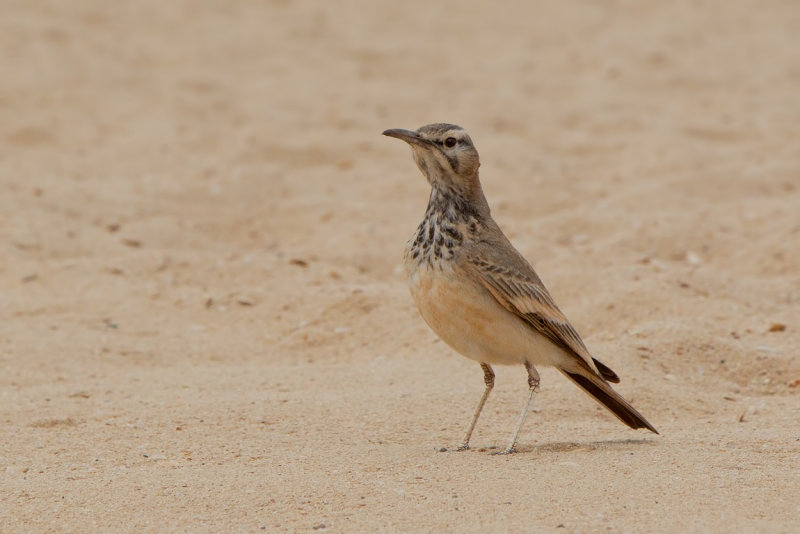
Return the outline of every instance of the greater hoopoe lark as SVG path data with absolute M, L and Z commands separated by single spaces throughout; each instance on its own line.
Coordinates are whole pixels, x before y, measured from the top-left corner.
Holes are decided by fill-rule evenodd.
M 539 385 L 540 377 L 533 365 L 550 365 L 556 368 L 631 428 L 645 428 L 658 433 L 648 421 L 609 385 L 620 381 L 616 373 L 592 356 L 578 334 L 555 303 L 534 269 L 512 245 L 492 218 L 479 179 L 479 155 L 466 131 L 457 125 L 432 123 L 417 130 L 389 129 L 382 134 L 402 140 L 410 145 L 415 162 L 432 187 L 425 217 L 405 249 L 405 263 L 413 297 L 423 319 L 440 338 L 462 355 L 479 362 L 484 374 L 485 388 L 459 448 L 467 450 L 473 430 L 493 386 L 495 376 L 490 364 L 524 364 L 528 374 L 529 396 L 503 454 L 514 452 L 518 436 Z

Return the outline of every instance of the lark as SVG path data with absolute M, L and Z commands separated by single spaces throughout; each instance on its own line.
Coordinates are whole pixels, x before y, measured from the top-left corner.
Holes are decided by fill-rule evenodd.
M 408 243 L 405 252 L 405 264 L 413 298 L 423 319 L 440 338 L 458 353 L 479 363 L 483 371 L 485 387 L 458 450 L 466 450 L 478 419 L 495 382 L 492 364 L 522 364 L 527 371 L 529 394 L 507 446 L 500 454 L 514 453 L 519 434 L 540 384 L 540 377 L 534 365 L 553 366 L 632 429 L 645 428 L 657 434 L 657 430 L 608 383 L 619 383 L 618 374 L 592 356 L 579 335 L 558 307 L 534 269 L 513 246 L 493 219 L 479 179 L 479 155 L 468 133 L 460 126 L 440 123 L 423 126 L 417 130 L 391 129 L 384 131 L 384 135 L 402 140 L 410 145 L 414 161 L 432 188 L 424 219 Z

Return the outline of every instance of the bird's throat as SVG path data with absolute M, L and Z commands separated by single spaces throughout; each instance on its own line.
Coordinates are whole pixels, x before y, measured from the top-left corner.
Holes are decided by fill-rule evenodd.
M 485 227 L 484 219 L 481 208 L 450 189 L 433 186 L 424 219 L 418 227 L 416 232 L 408 242 L 405 255 L 407 264 L 418 266 L 425 264 L 430 267 L 443 268 L 446 262 L 454 261 L 458 256 L 466 239 L 474 239 Z

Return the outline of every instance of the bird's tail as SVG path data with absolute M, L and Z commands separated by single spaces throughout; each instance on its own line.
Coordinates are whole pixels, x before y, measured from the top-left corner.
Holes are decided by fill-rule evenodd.
M 559 369 L 565 375 L 599 403 L 605 407 L 624 423 L 633 429 L 646 428 L 657 434 L 659 433 L 642 415 L 621 396 L 603 379 L 589 372 L 585 374 Z

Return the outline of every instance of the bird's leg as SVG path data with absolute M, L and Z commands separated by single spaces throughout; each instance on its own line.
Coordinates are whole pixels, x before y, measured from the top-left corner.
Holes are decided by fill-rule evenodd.
M 476 407 L 473 417 L 461 443 L 458 447 L 458 450 L 461 451 L 469 449 L 469 440 L 486 401 L 494 385 L 495 374 L 490 366 L 485 363 L 480 363 L 482 370 L 483 368 L 484 375 L 485 389 Z
M 535 393 L 539 391 L 540 376 L 534 367 L 527 360 L 525 363 L 525 367 L 528 374 L 529 397 L 522 411 L 510 441 L 506 449 L 495 454 L 509 454 L 514 452 L 518 436 L 525 420 L 533 400 Z

